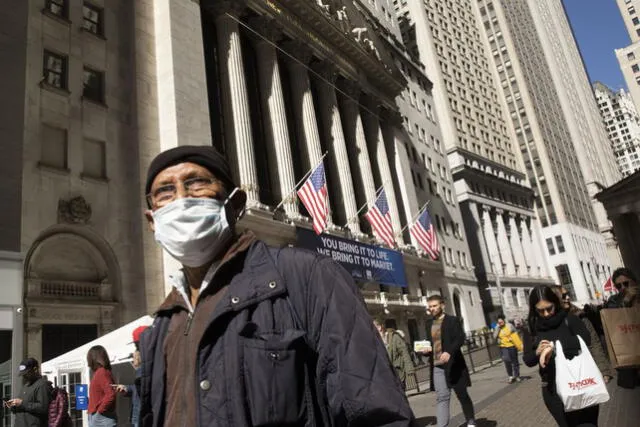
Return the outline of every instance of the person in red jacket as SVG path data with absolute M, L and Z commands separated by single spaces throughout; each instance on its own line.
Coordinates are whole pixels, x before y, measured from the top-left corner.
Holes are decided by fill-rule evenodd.
M 89 427 L 114 427 L 117 425 L 116 410 L 116 395 L 109 357 L 106 350 L 101 346 L 94 346 L 87 352 L 87 363 L 93 374 L 89 389 L 89 403 L 88 407 L 89 419 Z

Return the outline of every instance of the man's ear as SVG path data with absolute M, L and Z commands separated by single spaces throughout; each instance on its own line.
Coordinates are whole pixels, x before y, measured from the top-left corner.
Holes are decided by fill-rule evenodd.
M 155 231 L 155 227 L 153 217 L 153 212 L 150 210 L 146 210 L 144 214 L 148 222 L 149 228 L 153 233 Z

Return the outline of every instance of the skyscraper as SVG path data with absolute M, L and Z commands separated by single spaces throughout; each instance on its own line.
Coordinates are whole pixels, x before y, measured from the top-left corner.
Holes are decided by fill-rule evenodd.
M 593 86 L 600 111 L 610 138 L 619 169 L 624 178 L 640 168 L 640 117 L 629 93 L 622 89 L 615 92 L 601 82 L 596 82 Z
M 412 1 L 400 0 L 395 3 L 404 42 L 411 54 L 424 64 L 426 75 L 432 80 L 436 112 L 438 117 L 472 254 L 476 275 L 485 293 L 485 310 L 491 312 L 498 306 L 509 316 L 520 311 L 525 304 L 528 291 L 534 285 L 551 282 L 547 253 L 543 250 L 540 226 L 534 207 L 535 198 L 524 170 L 513 129 L 507 119 L 506 110 L 491 63 L 490 52 L 483 39 L 475 5 L 473 1 Z
M 619 176 L 613 156 L 581 58 L 560 0 L 547 0 L 536 2 L 521 0 L 498 1 L 484 0 L 477 3 L 486 42 L 492 53 L 492 65 L 501 84 L 502 97 L 506 103 L 529 180 L 536 193 L 536 207 L 542 224 L 546 247 L 560 282 L 571 290 L 579 301 L 593 300 L 610 272 L 610 258 L 619 263 L 619 257 L 609 222 L 600 203 L 593 198 L 597 192 L 615 182 Z
M 622 17 L 631 40 L 631 44 L 625 47 L 615 50 L 615 53 L 632 99 L 637 109 L 640 110 L 640 0 L 616 0 Z

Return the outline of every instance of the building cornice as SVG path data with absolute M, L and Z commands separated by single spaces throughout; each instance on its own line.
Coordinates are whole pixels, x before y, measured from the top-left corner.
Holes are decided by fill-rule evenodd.
M 407 82 L 396 66 L 383 40 L 378 36 L 365 16 L 352 5 L 348 11 L 352 16 L 347 21 L 338 21 L 335 10 L 330 13 L 319 7 L 315 1 L 281 0 L 248 0 L 247 5 L 254 11 L 270 16 L 276 20 L 283 29 L 284 33 L 293 39 L 305 42 L 318 58 L 332 62 L 337 66 L 344 77 L 361 82 L 364 90 L 379 98 L 384 105 L 392 108 L 395 104 L 395 99 L 405 87 Z M 354 25 L 365 25 L 367 29 L 367 37 L 374 41 L 376 53 L 367 49 L 365 44 L 357 41 L 352 33 Z

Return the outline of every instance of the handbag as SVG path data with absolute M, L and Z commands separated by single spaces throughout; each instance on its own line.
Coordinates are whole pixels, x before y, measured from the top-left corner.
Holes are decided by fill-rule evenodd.
M 563 351 L 561 342 L 559 340 L 555 342 L 555 356 L 556 388 L 557 392 L 563 403 L 566 412 L 576 411 L 585 408 L 607 402 L 610 397 L 608 392 L 602 375 L 582 338 L 577 334 L 581 349 L 580 354 L 569 360 L 565 356 Z

